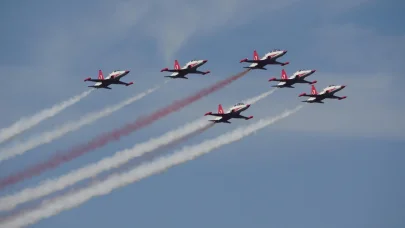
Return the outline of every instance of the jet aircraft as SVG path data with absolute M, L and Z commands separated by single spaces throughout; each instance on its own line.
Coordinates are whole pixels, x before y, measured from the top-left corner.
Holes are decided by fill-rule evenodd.
M 295 88 L 291 85 L 293 85 L 297 83 L 303 83 L 314 84 L 317 82 L 316 80 L 311 82 L 304 79 L 317 71 L 315 70 L 299 70 L 295 72 L 292 76 L 288 77 L 286 72 L 283 68 L 281 74 L 281 79 L 273 78 L 269 79 L 269 81 L 276 81 L 280 82 L 276 85 L 271 86 L 273 87 L 282 88 L 288 87 L 286 88 Z
M 277 61 L 277 59 L 285 55 L 288 52 L 285 50 L 275 49 L 265 54 L 260 60 L 258 54 L 256 50 L 254 50 L 253 56 L 253 60 L 250 60 L 247 58 L 241 60 L 240 63 L 245 62 L 250 63 L 252 64 L 247 67 L 243 68 L 254 69 L 268 70 L 263 66 L 270 65 L 279 65 L 283 66 L 289 64 L 289 62 L 286 62 L 282 63 Z
M 206 71 L 204 72 L 197 70 L 197 68 L 205 64 L 208 60 L 192 60 L 186 63 L 186 65 L 182 67 L 180 67 L 178 60 L 175 60 L 174 65 L 174 69 L 165 68 L 160 71 L 163 72 L 174 72 L 168 76 L 163 76 L 175 79 L 179 78 L 184 79 L 189 79 L 186 77 L 184 77 L 188 74 L 200 74 L 204 75 L 210 73 L 210 71 Z
M 250 104 L 238 103 L 231 108 L 230 109 L 228 112 L 224 113 L 224 111 L 221 104 L 218 105 L 218 113 L 214 113 L 210 112 L 206 113 L 205 116 L 209 115 L 213 116 L 217 116 L 217 118 L 213 120 L 208 120 L 215 123 L 232 123 L 228 121 L 233 118 L 242 119 L 248 120 L 249 119 L 253 118 L 253 116 L 245 117 L 247 116 L 242 116 L 240 113 L 246 110 L 250 107 Z
M 120 81 L 121 78 L 127 75 L 130 71 L 128 70 L 116 70 L 109 74 L 110 75 L 106 78 L 104 78 L 102 70 L 99 70 L 99 72 L 98 79 L 91 79 L 90 77 L 85 79 L 84 81 L 88 81 L 97 82 L 93 85 L 88 87 L 98 88 L 111 89 L 109 86 L 109 85 L 114 84 L 118 84 L 128 86 L 133 84 L 133 82 L 130 82 L 128 83 Z
M 319 94 L 313 84 L 311 87 L 311 94 L 309 94 L 303 93 L 299 95 L 299 97 L 304 96 L 310 97 L 306 100 L 301 102 L 314 103 L 324 103 L 323 100 L 326 99 L 336 99 L 341 100 L 347 98 L 346 96 L 340 97 L 335 95 L 335 93 L 345 88 L 347 86 L 343 85 L 330 85 L 322 90 Z

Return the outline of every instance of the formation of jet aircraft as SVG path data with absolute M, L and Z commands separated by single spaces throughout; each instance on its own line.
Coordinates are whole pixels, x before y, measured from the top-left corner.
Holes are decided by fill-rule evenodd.
M 324 99 L 336 99 L 341 100 L 346 98 L 346 96 L 339 97 L 334 94 L 345 88 L 345 85 L 330 85 L 318 93 L 314 85 L 318 81 L 308 81 L 306 78 L 315 73 L 316 69 L 302 69 L 297 71 L 289 77 L 284 69 L 281 69 L 281 79 L 274 77 L 268 80 L 271 82 L 278 82 L 279 83 L 270 87 L 283 88 L 296 88 L 292 85 L 299 84 L 307 84 L 311 85 L 311 94 L 301 93 L 299 97 L 305 96 L 310 98 L 301 102 L 312 103 L 324 103 Z M 278 59 L 286 54 L 288 50 L 275 49 L 267 53 L 260 59 L 258 53 L 255 49 L 253 52 L 253 57 L 252 61 L 247 58 L 241 60 L 240 63 L 244 62 L 251 63 L 249 66 L 243 67 L 252 70 L 258 69 L 263 70 L 267 70 L 264 66 L 271 65 L 277 65 L 284 66 L 290 63 L 288 62 L 279 62 Z M 172 74 L 164 77 L 175 79 L 188 79 L 187 74 L 199 74 L 204 75 L 210 73 L 210 71 L 201 71 L 197 69 L 207 63 L 207 60 L 197 60 L 195 59 L 188 62 L 181 68 L 178 60 L 174 60 L 174 69 L 165 68 L 160 71 L 163 72 L 172 72 Z M 217 117 L 212 120 L 208 120 L 216 123 L 231 123 L 229 119 L 243 119 L 247 120 L 253 118 L 253 116 L 246 117 L 240 114 L 249 108 L 251 104 L 237 103 L 225 113 L 220 103 L 218 106 L 218 113 L 207 112 L 205 116 L 209 115 Z M 127 83 L 119 80 L 131 71 L 127 70 L 116 70 L 111 73 L 105 79 L 102 72 L 100 69 L 98 79 L 87 78 L 83 81 L 88 81 L 97 82 L 93 85 L 87 87 L 110 89 L 109 85 L 116 84 L 128 86 L 134 83 L 132 82 Z

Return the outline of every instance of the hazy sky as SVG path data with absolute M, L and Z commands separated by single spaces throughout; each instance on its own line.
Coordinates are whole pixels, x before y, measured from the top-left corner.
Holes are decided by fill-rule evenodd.
M 242 70 L 241 58 L 252 58 L 254 48 L 262 55 L 275 48 L 289 50 L 280 60 L 291 62 L 284 68 L 289 75 L 300 69 L 317 69 L 309 80 L 317 80 L 318 91 L 330 84 L 346 84 L 346 88 L 336 95 L 349 97 L 343 101 L 331 100 L 323 105 L 316 104 L 308 105 L 297 113 L 241 141 L 223 147 L 207 155 L 85 203 L 81 206 L 40 222 L 32 226 L 42 228 L 61 227 L 181 227 L 284 227 L 329 227 L 382 227 L 399 228 L 405 226 L 405 170 L 404 166 L 405 126 L 404 78 L 405 36 L 403 11 L 405 4 L 398 1 L 356 0 L 299 0 L 267 1 L 261 0 L 153 1 L 74 1 L 5 1 L 0 4 L 0 69 L 3 75 L 0 104 L 2 108 L 0 127 L 6 127 L 24 116 L 28 116 L 85 91 L 91 83 L 82 81 L 88 77 L 96 77 L 100 68 L 106 75 L 115 69 L 128 69 L 132 72 L 121 80 L 135 83 L 131 86 L 113 86 L 112 90 L 97 90 L 75 105 L 16 138 L 9 144 L 17 143 L 59 124 L 76 119 L 89 112 L 97 111 L 166 81 L 159 69 L 166 67 L 172 68 L 175 58 L 183 65 L 190 59 L 209 59 L 201 70 L 211 70 L 211 75 L 190 75 L 189 80 L 173 80 L 154 93 L 108 117 L 0 165 L 1 178 L 63 150 L 133 121 L 140 115 L 144 115 Z M 281 66 L 270 66 L 267 71 L 254 71 L 227 87 L 137 132 L 51 171 L 0 192 L 2 196 L 64 173 L 153 137 L 160 135 L 217 108 L 218 103 L 228 106 L 271 89 L 268 78 L 281 76 Z M 309 85 L 297 85 L 295 89 L 281 89 L 248 109 L 244 114 L 256 116 L 251 121 L 233 120 L 233 125 L 222 124 L 166 152 L 172 152 L 186 145 L 192 145 L 268 116 L 276 115 L 301 103 L 298 94 L 311 91 Z

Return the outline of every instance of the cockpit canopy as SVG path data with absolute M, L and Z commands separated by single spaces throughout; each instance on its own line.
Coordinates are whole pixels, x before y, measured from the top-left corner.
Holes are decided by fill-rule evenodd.
M 336 85 L 330 85 L 327 87 L 334 87 Z
M 273 49 L 272 52 L 281 51 L 280 49 Z
M 245 104 L 243 103 L 238 103 L 233 106 L 241 106 Z
M 117 72 L 121 70 L 115 70 L 112 72 Z

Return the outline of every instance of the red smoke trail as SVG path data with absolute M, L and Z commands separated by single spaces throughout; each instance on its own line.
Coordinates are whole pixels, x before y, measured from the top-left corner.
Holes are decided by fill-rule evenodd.
M 37 175 L 49 169 L 57 167 L 62 164 L 82 155 L 86 154 L 86 153 L 101 147 L 114 140 L 119 140 L 121 136 L 125 136 L 133 132 L 149 125 L 163 117 L 175 112 L 196 101 L 222 88 L 236 80 L 242 77 L 249 72 L 249 69 L 221 81 L 207 88 L 205 88 L 194 94 L 181 100 L 176 101 L 164 108 L 158 110 L 148 116 L 138 118 L 135 122 L 128 124 L 121 128 L 97 137 L 90 141 L 81 145 L 75 147 L 62 154 L 53 157 L 43 162 L 26 169 L 18 173 L 6 177 L 0 180 L 0 190 L 8 186 Z

